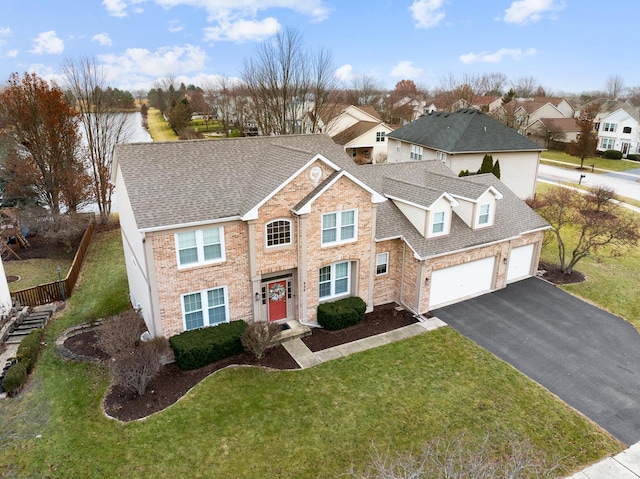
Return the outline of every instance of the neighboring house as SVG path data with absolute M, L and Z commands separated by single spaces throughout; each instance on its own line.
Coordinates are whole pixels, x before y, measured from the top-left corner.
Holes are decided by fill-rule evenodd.
M 464 170 L 474 172 L 479 170 L 484 156 L 491 153 L 494 161 L 500 160 L 501 180 L 522 199 L 534 196 L 540 154 L 543 148 L 491 117 L 475 109 L 462 109 L 453 113 L 437 112 L 425 115 L 414 122 L 396 130 L 388 135 L 388 162 L 392 163 L 422 160 L 439 160 L 447 166 L 456 174 Z
M 527 129 L 527 137 L 533 141 L 546 148 L 553 147 L 558 147 L 562 144 L 570 143 L 577 140 L 580 130 L 576 118 L 540 118 L 529 125 Z
M 375 305 L 397 302 L 416 314 L 501 288 L 507 284 L 535 274 L 546 224 L 538 215 L 491 174 L 460 179 L 438 161 L 358 166 L 327 135 L 293 135 L 286 136 L 118 145 L 115 150 L 114 179 L 116 187 L 131 302 L 140 311 L 152 335 L 168 337 L 187 330 L 234 320 L 259 321 L 296 320 L 304 324 L 317 325 L 316 307 L 323 302 L 356 295 L 365 301 L 370 312 Z
M 386 143 L 386 135 L 394 130 L 384 122 L 372 106 L 355 106 L 351 105 L 344 109 L 327 124 L 325 131 L 336 143 L 342 146 L 349 156 L 358 164 L 380 163 L 386 161 L 387 148 Z
M 597 149 L 601 151 L 612 150 L 620 150 L 625 157 L 629 154 L 640 154 L 640 109 L 625 101 L 611 100 L 596 100 L 600 105 L 599 111 L 594 121 L 594 126 L 597 132 L 598 138 Z
M 0 260 L 0 316 L 8 315 L 11 310 L 12 304 L 12 300 L 9 287 L 2 260 Z

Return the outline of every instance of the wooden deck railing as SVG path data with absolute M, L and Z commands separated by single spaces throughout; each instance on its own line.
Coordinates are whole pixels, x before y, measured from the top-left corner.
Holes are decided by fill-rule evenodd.
M 71 266 L 65 278 L 60 281 L 51 282 L 11 293 L 12 300 L 23 306 L 36 306 L 68 299 L 71 295 L 76 283 L 91 240 L 95 225 L 93 218 L 83 236 Z

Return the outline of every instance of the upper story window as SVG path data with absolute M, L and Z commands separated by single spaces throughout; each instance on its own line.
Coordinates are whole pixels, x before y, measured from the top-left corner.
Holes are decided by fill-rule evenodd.
M 327 245 L 353 241 L 356 239 L 357 232 L 356 228 L 357 216 L 357 210 L 353 209 L 344 211 L 324 214 L 322 216 L 322 235 L 321 239 L 322 245 Z
M 437 151 L 436 154 L 436 159 L 440 160 L 441 162 L 445 163 L 447 159 L 447 154 L 443 152 L 439 151 Z
M 200 328 L 207 326 L 212 326 L 229 321 L 227 292 L 226 287 L 222 287 L 214 289 L 181 295 L 184 329 L 188 330 Z
M 624 127 L 623 128 L 623 133 L 628 134 L 630 134 L 632 132 L 632 128 L 628 126 Z
M 212 263 L 225 260 L 224 239 L 224 227 L 213 228 L 176 233 L 175 238 L 177 251 L 178 263 L 180 267 Z
M 402 144 L 400 140 L 396 140 L 396 152 L 400 152 L 401 150 L 401 144 Z
M 616 128 L 616 124 L 614 123 L 604 123 L 603 130 L 603 131 L 608 132 L 615 132 Z
M 388 273 L 388 267 L 389 253 L 387 252 L 377 254 L 376 259 L 376 275 L 382 275 Z
M 376 142 L 384 142 L 385 140 L 385 132 L 376 132 Z
M 600 127 L 600 122 L 595 122 L 594 125 L 594 129 L 595 131 L 599 131 Z
M 490 215 L 491 205 L 489 204 L 482 204 L 479 209 L 478 224 L 479 225 L 488 225 L 490 221 Z
M 410 158 L 413 160 L 422 160 L 423 154 L 423 147 L 415 145 L 411 145 L 410 154 Z
M 603 138 L 601 142 L 601 149 L 607 150 L 614 149 L 614 139 L 612 138 Z
M 432 230 L 432 234 L 437 234 L 445 232 L 445 219 L 446 215 L 444 211 L 434 212 L 433 217 Z
M 266 241 L 267 247 L 291 244 L 291 220 L 274 220 L 266 224 Z

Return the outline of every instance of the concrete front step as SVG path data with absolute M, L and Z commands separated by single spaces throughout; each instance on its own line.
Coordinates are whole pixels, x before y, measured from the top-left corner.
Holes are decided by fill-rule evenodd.
M 311 335 L 311 329 L 307 326 L 302 325 L 302 324 L 295 320 L 291 320 L 286 322 L 287 329 L 284 329 L 279 333 L 275 337 L 272 342 L 273 345 L 277 345 L 289 341 L 302 338 Z

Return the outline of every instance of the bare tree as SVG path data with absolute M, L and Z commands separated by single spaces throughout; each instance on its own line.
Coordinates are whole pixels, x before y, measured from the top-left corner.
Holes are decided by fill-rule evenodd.
M 311 58 L 311 78 L 309 92 L 313 101 L 311 111 L 311 131 L 315 133 L 318 132 L 318 124 L 322 110 L 323 111 L 334 109 L 337 104 L 337 97 L 334 92 L 337 89 L 338 81 L 335 75 L 335 68 L 331 54 L 326 48 L 322 48 L 314 53 Z
M 579 129 L 579 134 L 576 140 L 570 142 L 568 146 L 567 151 L 570 155 L 580 157 L 581 161 L 580 167 L 582 170 L 585 158 L 595 154 L 597 143 L 597 135 L 594 129 L 594 119 L 598 113 L 599 107 L 598 102 L 593 102 L 581 110 L 579 115 L 576 119 Z
M 128 127 L 128 117 L 116 109 L 115 100 L 109 89 L 103 68 L 96 63 L 95 58 L 83 57 L 78 60 L 67 59 L 63 66 L 63 73 L 65 77 L 66 85 L 76 100 L 76 107 L 80 114 L 80 120 L 83 125 L 87 147 L 93 190 L 102 225 L 108 223 L 111 210 L 111 204 L 114 185 L 110 182 L 113 159 L 113 151 L 116 144 L 127 141 L 131 131 Z
M 619 75 L 612 75 L 607 78 L 605 86 L 605 89 L 609 98 L 614 99 L 620 98 L 625 88 L 623 78 Z
M 566 274 L 571 274 L 576 264 L 586 257 L 596 255 L 603 251 L 612 256 L 619 256 L 640 242 L 640 221 L 631 213 L 626 212 L 616 201 L 602 201 L 606 196 L 611 195 L 611 191 L 599 192 L 597 188 L 586 194 L 568 188 L 554 187 L 543 193 L 537 194 L 534 200 L 527 202 L 551 225 L 551 231 L 558 242 L 558 255 L 561 271 Z
M 536 96 L 545 96 L 538 93 L 544 93 L 544 91 L 539 83 L 535 77 L 531 76 L 524 76 L 519 78 L 512 82 L 512 87 L 515 91 L 517 97 L 522 98 L 528 98 Z
M 206 102 L 209 106 L 211 112 L 213 112 L 220 123 L 225 134 L 228 138 L 233 121 L 234 116 L 234 105 L 231 86 L 228 78 L 222 76 L 215 81 L 207 80 L 204 85 L 205 97 Z

